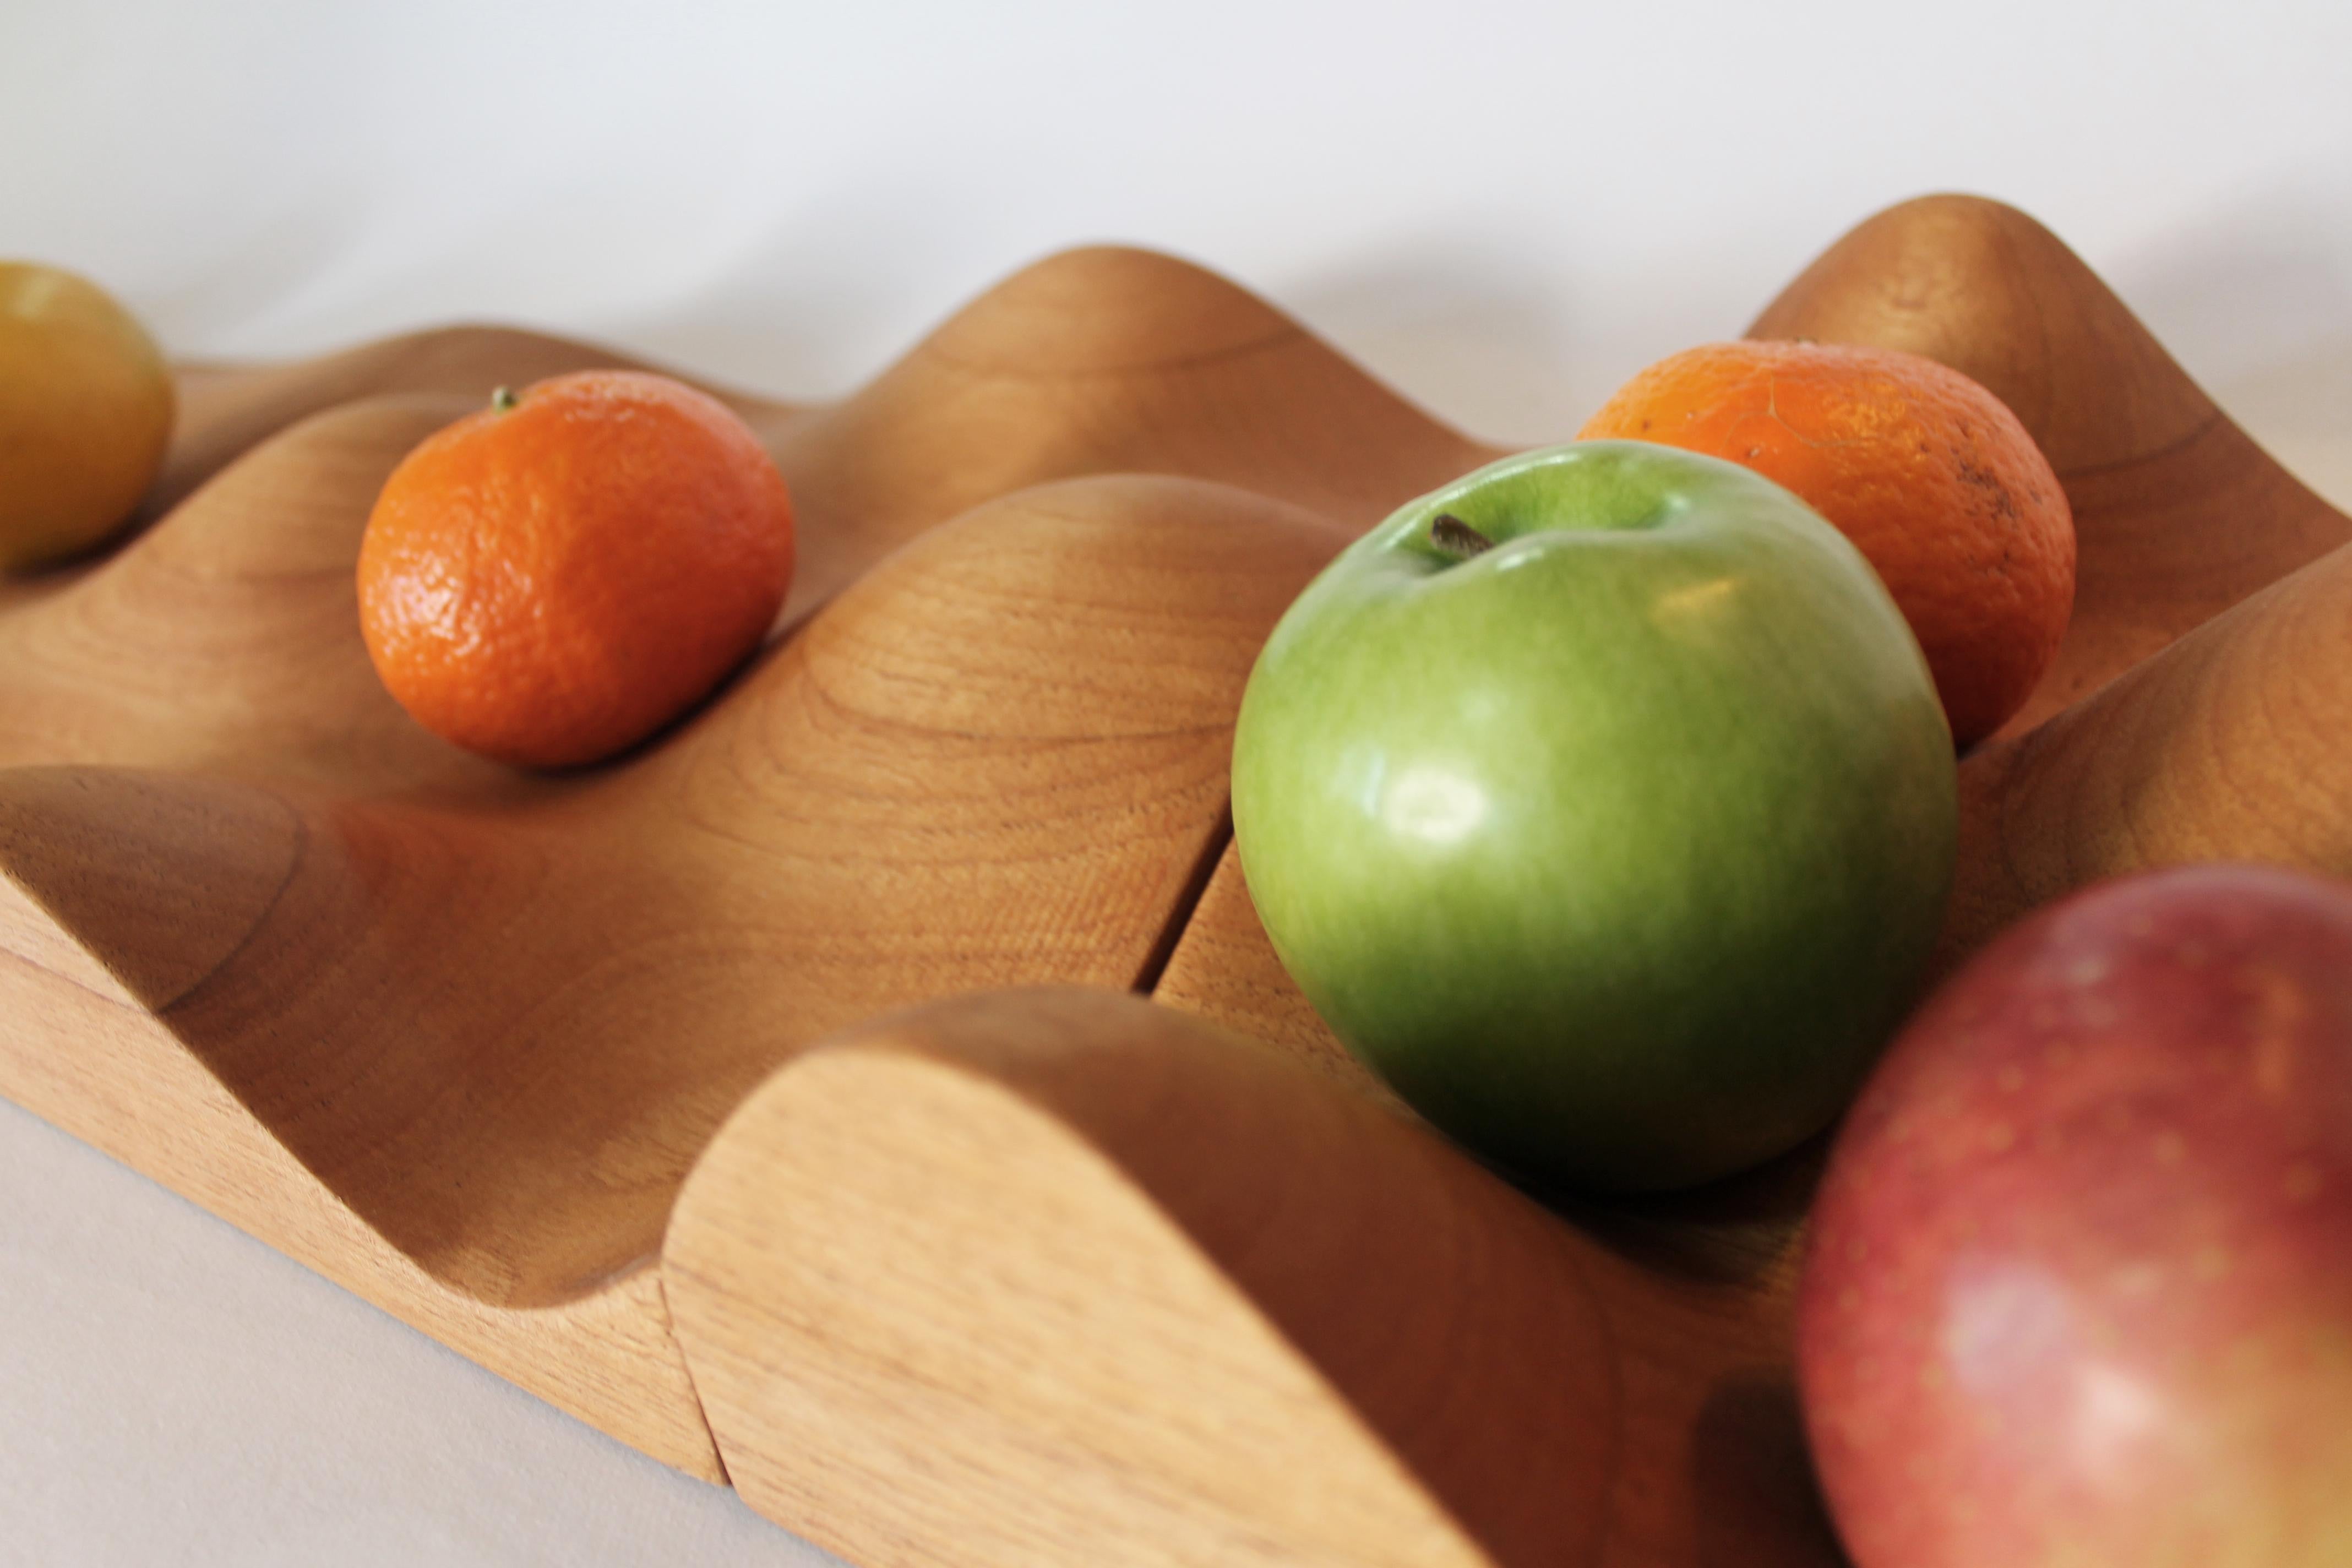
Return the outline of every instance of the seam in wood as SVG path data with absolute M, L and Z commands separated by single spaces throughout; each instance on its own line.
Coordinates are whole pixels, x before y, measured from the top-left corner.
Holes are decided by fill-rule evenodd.
M 667 1300 L 668 1274 L 670 1264 L 657 1250 L 648 1261 L 654 1275 L 655 1297 L 660 1314 L 659 1331 L 667 1343 L 675 1350 L 695 1405 L 697 1415 L 709 1439 L 719 1484 L 733 1489 L 734 1483 L 696 1373 L 694 1362 L 677 1331 L 676 1314 Z
M 1140 967 L 1131 989 L 1145 997 L 1153 996 L 1202 899 L 1234 835 L 1232 806 L 1229 797 L 1210 833 L 1158 937 Z

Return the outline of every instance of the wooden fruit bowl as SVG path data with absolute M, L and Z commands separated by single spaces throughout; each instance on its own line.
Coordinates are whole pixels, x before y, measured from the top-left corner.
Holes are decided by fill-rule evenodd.
M 801 574 L 770 647 L 700 712 L 631 756 L 593 773 L 527 776 L 460 754 L 413 726 L 377 685 L 357 634 L 352 565 L 376 487 L 412 444 L 502 384 L 618 360 L 594 348 L 498 329 L 455 328 L 280 369 L 193 369 L 152 526 L 107 559 L 0 589 L 0 1090 L 551 1402 L 860 1563 L 1818 1564 L 1838 1560 L 1804 1462 L 1790 1385 L 1789 1295 L 1817 1150 L 1715 1189 L 1648 1203 L 1538 1203 L 1433 1137 L 1349 1062 L 1274 962 L 1232 856 L 1224 792 L 1232 715 L 1259 640 L 1330 553 L 1399 502 L 1496 455 L 1417 412 L 1276 311 L 1211 274 L 1143 252 L 1091 249 L 1052 258 L 999 285 L 846 402 L 801 409 L 736 397 L 791 480 L 803 529 Z M 2031 427 L 2065 481 L 2081 534 L 2081 593 L 2060 664 L 2018 723 L 1963 760 L 1964 849 L 1942 964 L 2032 906 L 2098 877 L 2163 862 L 2241 857 L 2352 872 L 2352 527 L 2224 419 L 2095 276 L 2030 218 L 1991 203 L 1941 196 L 1892 209 L 1841 240 L 1763 312 L 1753 330 L 1927 352 L 1988 384 Z

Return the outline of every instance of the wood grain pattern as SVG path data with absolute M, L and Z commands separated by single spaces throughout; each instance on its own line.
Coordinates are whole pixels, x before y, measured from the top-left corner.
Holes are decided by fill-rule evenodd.
M 2056 469 L 2074 513 L 2079 550 L 2075 609 L 2056 665 L 2003 734 L 2020 736 L 2254 592 L 2352 540 L 2352 522 L 2288 475 L 2215 405 L 2107 287 L 2049 230 L 2013 208 L 1981 199 L 1940 195 L 1900 205 L 1858 226 L 1805 270 L 1752 324 L 1749 335 L 1857 342 L 1906 350 L 1940 360 L 1987 385 L 2020 416 Z
M 683 1192 L 664 1252 L 674 1310 L 736 1485 L 762 1510 L 861 1564 L 1317 1564 L 1822 1563 L 1835 1560 L 1823 1523 L 1808 1504 L 1783 1353 L 1740 1305 L 1753 1286 L 1678 1278 L 1617 1255 L 1492 1177 L 1433 1135 L 1280 1052 L 1115 994 L 1032 991 L 956 1000 L 852 1030 L 762 1086 L 724 1128 Z
M 1947 972 L 2024 912 L 2105 876 L 2192 860 L 2261 859 L 2352 875 L 2352 523 L 2285 474 L 2214 407 L 2104 285 L 2032 219 L 1996 203 L 1946 196 L 1905 205 L 1865 224 L 1801 276 L 1750 329 L 1756 334 L 1873 343 L 1930 354 L 1982 381 L 2010 402 L 2059 468 L 2083 533 L 2077 606 L 2059 664 L 2011 731 L 1962 759 L 1959 872 L 1935 967 Z M 1639 1256 L 1681 1263 L 1753 1258 L 1759 1286 L 1736 1305 L 1762 1342 L 1787 1344 L 1802 1217 L 1819 1144 L 1772 1168 L 1662 1205 L 1586 1205 L 1567 1210 L 1591 1231 L 1634 1243 Z M 1251 906 L 1237 855 L 1228 847 L 1154 994 L 1159 1001 L 1328 1063 L 1349 1058 L 1283 971 Z
M 1222 830 L 1228 719 L 1257 640 L 1338 541 L 1323 524 L 1257 499 L 1184 481 L 1128 479 L 1037 490 L 971 515 L 875 574 L 646 763 L 503 802 L 340 797 L 163 773 L 37 767 L 0 774 L 0 860 L 28 910 L 6 949 L 37 976 L 62 952 L 87 954 L 292 1158 L 386 1244 L 380 1257 L 437 1280 L 453 1299 L 500 1309 L 569 1308 L 653 1256 L 677 1185 L 720 1116 L 791 1051 L 827 1029 L 907 1001 L 1028 979 L 1132 984 Z M 9 1089 L 59 1048 L 54 1037 L 11 1040 Z M 529 1385 L 554 1394 L 573 1369 L 508 1353 Z
M 165 520 L 104 561 L 31 584 L 39 591 L 0 609 L 0 763 L 114 763 L 378 791 L 435 785 L 497 795 L 530 791 L 530 781 L 444 744 L 411 722 L 375 678 L 358 631 L 354 564 L 361 533 L 376 489 L 410 447 L 467 409 L 466 399 L 425 394 L 368 398 L 314 415 L 229 464 Z M 185 441 L 205 444 L 201 426 Z
M 194 372 L 152 525 L 108 557 L 0 585 L 0 1089 L 547 1398 L 692 1474 L 732 1477 L 759 1507 L 867 1563 L 1830 1563 L 1789 1393 L 1788 1296 L 1818 1150 L 1705 1192 L 1637 1203 L 1532 1202 L 1436 1141 L 1340 1050 L 1273 960 L 1229 847 L 1224 784 L 1233 709 L 1256 647 L 1296 590 L 1357 530 L 1496 453 L 1432 421 L 1261 301 L 1196 267 L 1133 250 L 1054 257 L 983 295 L 840 404 L 800 407 L 729 393 L 786 471 L 803 528 L 803 570 L 767 649 L 699 711 L 627 757 L 587 773 L 521 775 L 461 754 L 413 726 L 375 683 L 357 634 L 351 569 L 374 489 L 412 443 L 499 384 L 619 359 L 593 346 L 481 327 L 420 334 L 298 366 Z M 1841 241 L 1753 329 L 1908 346 L 1958 364 L 2011 401 L 2059 467 L 2084 533 L 2082 592 L 2061 664 L 2018 726 L 1963 759 L 1964 850 L 1943 961 L 2090 878 L 2182 858 L 2263 858 L 2352 873 L 2352 530 L 2231 426 L 2092 274 L 2029 218 L 1949 196 L 1896 207 Z
M 1937 195 L 1875 216 L 1830 248 L 1758 317 L 1750 334 L 1858 342 L 1928 354 L 1983 382 L 2013 408 L 2057 468 L 2074 511 L 2081 545 L 2076 603 L 2060 660 L 2016 721 L 1961 761 L 1962 832 L 1958 883 L 1936 966 L 1946 971 L 2029 910 L 2102 877 L 2192 859 L 2261 859 L 2352 874 L 2352 521 L 2294 479 L 2229 421 L 2095 275 L 2040 225 L 2013 208 L 1979 198 Z M 1155 994 L 1166 1002 L 1326 1058 L 1341 1050 L 1286 980 L 1255 921 L 1235 856 L 1226 856 Z
M 1949 968 L 2032 908 L 2105 877 L 2153 867 L 2217 860 L 2269 862 L 2352 878 L 2352 547 L 2343 547 L 2273 584 L 2024 736 L 1993 744 L 1968 759 L 1961 769 L 1962 859 L 1943 934 L 1938 968 Z
M 1963 849 L 1938 966 L 1946 970 L 2030 909 L 2106 875 L 2191 860 L 2262 859 L 2352 876 L 2352 521 L 2279 468 L 2201 392 L 2115 295 L 2045 228 L 2014 209 L 1984 200 L 1937 196 L 1903 205 L 1865 223 L 1819 258 L 1756 321 L 1752 333 L 1874 343 L 1937 356 L 1987 384 L 2017 412 L 2056 468 L 2074 511 L 2080 547 L 2075 609 L 2056 666 L 2015 721 L 1962 764 Z
M 13 897 L 0 1089 L 560 1405 L 693 1474 L 719 1473 L 649 1268 L 672 1191 L 719 1117 L 770 1067 L 828 1026 L 927 994 L 1023 979 L 1129 984 L 1160 958 L 1167 929 L 1223 831 L 1226 730 L 1241 677 L 1271 617 L 1345 535 L 1256 491 L 1129 476 L 1055 490 L 1034 483 L 1108 468 L 1228 471 L 1362 517 L 1453 470 L 1455 446 L 1399 401 L 1244 293 L 1180 262 L 1099 250 L 1051 260 L 982 298 L 891 372 L 838 408 L 806 412 L 738 399 L 793 472 L 810 551 L 780 644 L 707 714 L 619 767 L 570 778 L 518 775 L 462 754 L 410 724 L 375 682 L 357 636 L 351 571 L 362 523 L 382 479 L 411 445 L 498 384 L 615 357 L 528 334 L 457 328 L 286 368 L 194 374 L 156 524 L 109 557 L 8 585 L 0 597 L 0 863 Z M 1382 458 L 1327 480 L 1299 433 L 1338 420 L 1391 431 Z M 884 573 L 875 563 L 992 490 L 1023 492 Z M 1003 449 L 1006 408 L 1026 405 L 1035 423 L 1084 421 Z M 122 992 L 101 1000 L 72 976 L 94 962 Z M 1286 411 L 1279 395 L 1303 382 L 1331 406 Z
M 407 333 L 282 366 L 189 365 L 180 370 L 181 417 L 167 459 L 142 510 L 148 521 L 166 515 L 221 469 L 278 432 L 346 404 L 394 395 L 453 397 L 465 405 L 478 405 L 497 384 L 519 386 L 551 376 L 590 368 L 653 368 L 641 361 L 598 346 L 510 328 L 458 324 Z M 709 388 L 745 413 L 771 414 L 772 405 L 715 387 Z
M 658 1273 L 643 1260 L 596 1293 L 551 1310 L 512 1310 L 450 1289 L 373 1230 L 347 1202 L 302 1166 L 286 1143 L 164 1022 L 168 998 L 194 991 L 233 954 L 240 931 L 270 903 L 289 850 L 286 813 L 240 788 L 170 776 L 26 768 L 0 774 L 0 1091 L 58 1126 L 141 1171 L 445 1343 L 666 1463 L 709 1481 L 724 1479 L 660 1297 Z M 79 898 L 111 913 L 106 934 L 83 943 L 40 905 L 17 869 L 31 862 L 76 885 Z M 149 858 L 115 824 L 160 826 L 196 858 L 173 862 Z
M 111 556 L 30 579 L 0 580 L 0 763 L 83 762 L 177 767 L 368 791 L 427 786 L 501 796 L 530 784 L 446 745 L 413 726 L 375 682 L 358 636 L 351 568 L 366 513 L 383 478 L 415 442 L 499 384 L 590 364 L 635 363 L 583 345 L 488 328 L 457 328 L 395 340 L 299 366 L 200 374 L 188 392 L 160 494 L 188 493 L 164 520 Z M 1222 481 L 1358 528 L 1492 454 L 1436 425 L 1262 301 L 1202 268 L 1146 252 L 1098 247 L 1050 258 L 982 295 L 866 387 L 837 405 L 805 409 L 725 394 L 761 435 L 791 483 L 801 530 L 800 564 L 779 627 L 795 626 L 901 544 L 983 502 L 1061 479 L 1122 474 L 1171 475 Z M 371 379 L 391 395 L 355 395 Z

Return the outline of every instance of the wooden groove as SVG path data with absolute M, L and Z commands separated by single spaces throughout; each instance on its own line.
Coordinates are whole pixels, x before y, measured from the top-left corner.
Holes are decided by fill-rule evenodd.
M 1672 1200 L 1537 1205 L 1435 1141 L 1338 1047 L 1273 959 L 1231 851 L 1224 784 L 1232 715 L 1256 647 L 1291 596 L 1349 538 L 1402 501 L 1496 454 L 1418 411 L 1265 304 L 1199 268 L 1131 249 L 1052 258 L 987 292 L 849 399 L 805 407 L 730 395 L 784 468 L 803 526 L 803 572 L 767 648 L 700 710 L 610 767 L 538 777 L 467 758 L 413 726 L 375 683 L 357 636 L 351 569 L 368 502 L 409 446 L 494 385 L 615 357 L 536 334 L 451 328 L 288 367 L 195 373 L 152 524 L 107 556 L 0 586 L 0 1090 L 565 1409 L 868 1562 L 1832 1563 L 1794 1434 L 1787 1315 L 1812 1156 Z M 1824 252 L 1751 330 L 1915 348 L 1958 366 L 2009 400 L 2061 470 L 2082 531 L 2081 592 L 2061 664 L 2011 730 L 1961 759 L 1964 846 L 1943 961 L 2091 878 L 2176 859 L 2266 858 L 2352 874 L 2352 527 L 2247 440 L 2063 244 L 1998 203 L 1942 196 L 1892 208 Z M 1392 1324 L 1360 1312 L 1367 1279 L 1411 1307 Z M 1213 1452 L 1227 1416 L 1263 1446 Z

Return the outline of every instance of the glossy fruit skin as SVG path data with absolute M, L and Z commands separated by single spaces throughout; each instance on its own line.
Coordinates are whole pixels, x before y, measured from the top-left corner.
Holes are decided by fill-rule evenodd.
M 1853 542 L 1879 572 L 1925 651 L 1957 742 L 1963 748 L 1994 732 L 2024 704 L 2056 658 L 2069 623 L 2074 591 L 2076 541 L 2069 500 L 2049 462 L 2016 416 L 1983 385 L 1930 358 L 1877 346 L 1746 340 L 1702 345 L 1668 357 L 1637 374 L 1587 422 L 1581 436 L 1653 440 L 1737 461 L 1793 491 Z
M 793 574 L 796 537 L 788 491 L 772 459 L 740 417 L 707 393 L 642 371 L 587 371 L 549 379 L 434 434 L 389 476 L 368 521 L 357 568 L 362 631 L 374 666 L 392 695 L 426 729 L 467 749 L 514 764 L 553 769 L 596 762 L 635 744 L 691 708 L 759 646 L 782 604 Z
M 1787 492 L 1735 465 L 1639 442 L 1583 442 L 1509 458 L 1410 504 L 1342 553 L 1297 601 L 1265 646 L 1245 692 L 1234 747 L 1234 827 L 1247 885 L 1279 957 L 1334 1033 L 1430 1120 L 1494 1163 L 1538 1179 L 1629 1191 L 1690 1185 L 1762 1161 L 1817 1131 L 1841 1110 L 1908 1000 L 1939 921 L 1956 852 L 1955 773 L 1950 739 L 1918 647 L 1870 567 L 1845 540 Z M 1499 542 L 1458 563 L 1429 542 L 1433 520 L 1448 512 Z
M 2312 1568 L 2352 1563 L 2352 885 L 2276 868 L 2200 866 L 2104 883 L 2015 927 L 1937 994 L 1891 1049 L 1841 1133 L 1815 1208 L 1800 1300 L 1799 1364 L 1809 1429 L 1832 1511 L 1859 1568 L 2047 1568 L 2104 1563 L 2143 1568 Z
M 162 464 L 174 416 L 175 393 L 169 369 L 154 341 L 121 305 L 92 283 L 74 274 L 30 263 L 0 261 L 0 572 L 40 565 L 83 552 L 104 541 L 130 521 Z

